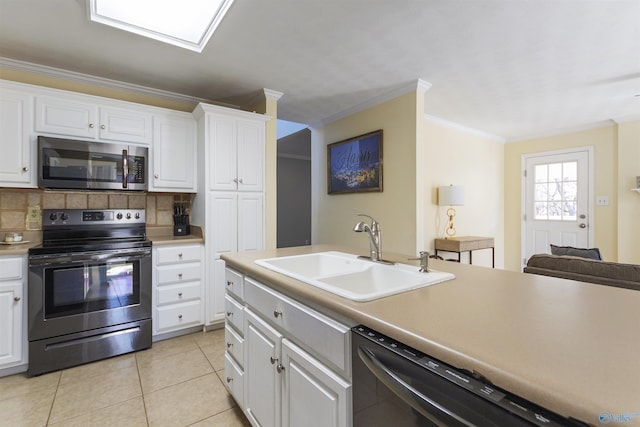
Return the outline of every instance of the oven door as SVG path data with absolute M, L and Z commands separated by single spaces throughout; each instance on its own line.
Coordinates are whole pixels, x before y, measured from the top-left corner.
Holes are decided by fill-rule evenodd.
M 31 341 L 121 324 L 151 318 L 151 247 L 92 251 L 51 255 L 31 255 L 29 259 L 29 285 L 28 294 L 29 316 L 29 340 Z

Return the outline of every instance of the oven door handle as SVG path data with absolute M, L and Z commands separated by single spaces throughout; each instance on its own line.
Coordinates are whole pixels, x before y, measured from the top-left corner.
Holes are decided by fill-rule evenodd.
M 41 266 L 54 265 L 69 264 L 87 261 L 92 262 L 100 262 L 104 261 L 115 262 L 125 262 L 148 258 L 150 257 L 150 250 L 147 250 L 142 251 L 129 254 L 117 253 L 83 253 L 64 255 L 49 257 L 31 257 L 29 260 L 29 266 Z
M 408 405 L 427 419 L 439 426 L 451 426 L 451 421 L 443 423 L 442 419 L 436 418 L 432 411 L 434 410 L 449 417 L 449 418 L 458 422 L 454 425 L 468 426 L 472 427 L 476 425 L 469 422 L 441 405 L 422 393 L 406 382 L 396 374 L 387 366 L 368 348 L 358 345 L 358 355 L 362 361 L 375 377 L 379 380 Z

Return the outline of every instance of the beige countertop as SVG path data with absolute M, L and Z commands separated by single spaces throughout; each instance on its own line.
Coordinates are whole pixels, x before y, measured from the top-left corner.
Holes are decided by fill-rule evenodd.
M 353 302 L 256 265 L 256 259 L 332 250 L 362 254 L 367 250 L 322 245 L 222 255 L 228 266 L 241 270 L 249 275 L 313 306 L 320 306 L 354 322 L 363 324 L 454 366 L 478 372 L 496 385 L 567 417 L 571 416 L 593 425 L 600 425 L 599 415 L 604 412 L 612 414 L 636 414 L 627 425 L 640 425 L 640 292 L 631 290 L 443 261 L 433 260 L 432 269 L 454 273 L 457 279 L 369 302 Z M 402 256 L 385 253 L 386 259 L 417 265 Z
M 201 227 L 192 225 L 190 228 L 191 234 L 184 236 L 173 236 L 173 227 L 147 227 L 147 238 L 152 241 L 153 246 L 180 244 L 198 243 L 200 244 L 204 243 L 203 233 Z

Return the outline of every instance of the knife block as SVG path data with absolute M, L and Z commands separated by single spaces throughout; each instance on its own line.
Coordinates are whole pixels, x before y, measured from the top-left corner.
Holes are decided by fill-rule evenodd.
M 189 216 L 187 215 L 175 215 L 174 218 L 174 230 L 173 232 L 174 236 L 182 236 L 189 235 L 190 231 Z

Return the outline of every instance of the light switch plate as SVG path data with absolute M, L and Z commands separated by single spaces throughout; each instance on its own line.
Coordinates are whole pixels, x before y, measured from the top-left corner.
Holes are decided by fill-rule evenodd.
M 597 196 L 596 199 L 596 205 L 599 206 L 608 206 L 609 204 L 609 200 L 608 196 Z

